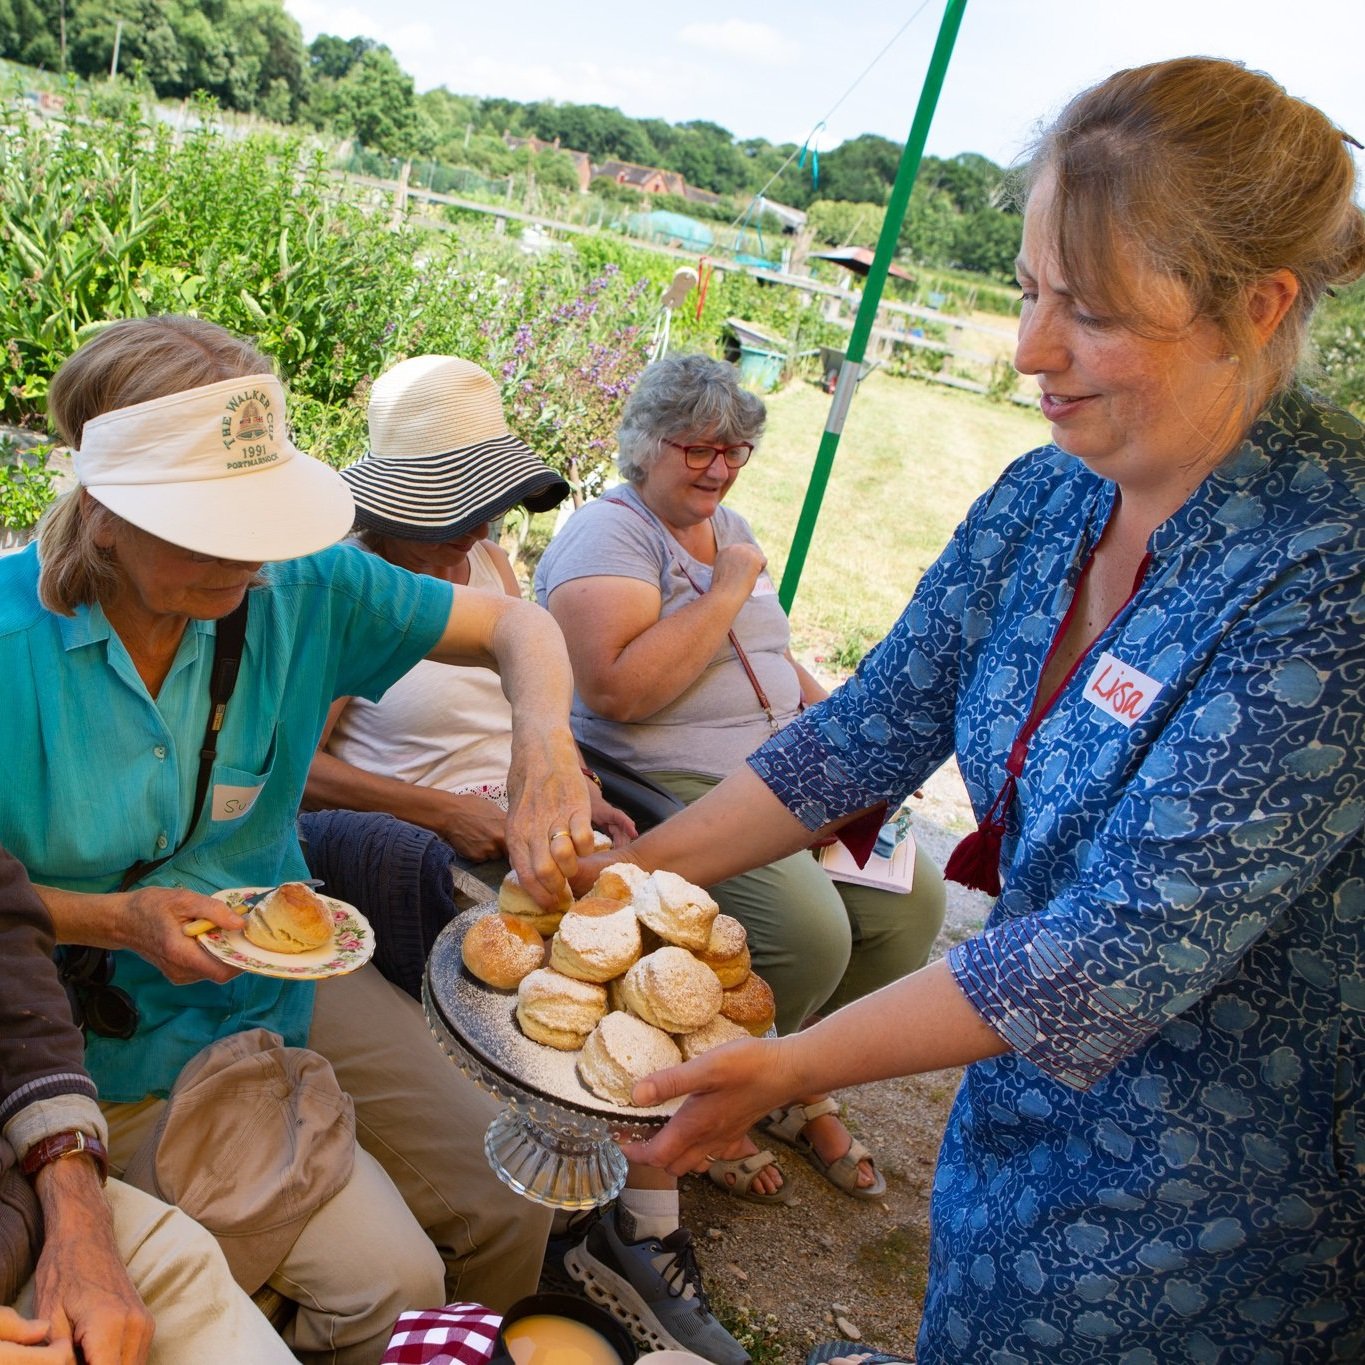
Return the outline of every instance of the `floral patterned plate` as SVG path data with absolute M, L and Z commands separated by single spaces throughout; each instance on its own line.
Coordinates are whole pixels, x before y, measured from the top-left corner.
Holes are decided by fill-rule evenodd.
M 330 910 L 335 927 L 333 939 L 319 948 L 296 954 L 282 954 L 260 948 L 248 941 L 242 932 L 215 928 L 201 935 L 198 940 L 211 954 L 231 966 L 247 972 L 276 978 L 300 980 L 318 980 L 353 972 L 370 960 L 375 949 L 374 932 L 365 917 L 351 905 L 323 894 L 322 899 Z M 216 891 L 215 898 L 235 907 L 246 897 L 258 891 L 273 888 L 244 887 Z

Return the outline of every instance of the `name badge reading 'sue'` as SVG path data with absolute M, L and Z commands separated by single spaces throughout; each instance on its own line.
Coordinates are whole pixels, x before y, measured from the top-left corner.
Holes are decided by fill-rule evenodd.
M 1086 683 L 1084 695 L 1099 710 L 1130 727 L 1145 714 L 1163 686 L 1156 680 L 1121 661 L 1107 651 L 1102 653 Z
M 211 818 L 216 821 L 233 820 L 243 817 L 250 811 L 263 788 L 263 784 L 251 787 L 222 784 L 215 784 L 212 795 Z

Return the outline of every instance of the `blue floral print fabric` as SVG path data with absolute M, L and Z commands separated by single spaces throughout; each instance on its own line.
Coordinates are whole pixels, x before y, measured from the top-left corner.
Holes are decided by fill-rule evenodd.
M 929 1362 L 1277 1365 L 1365 1359 L 1365 488 L 1365 428 L 1296 390 L 1276 401 L 1241 445 L 1150 538 L 1150 563 L 1135 598 L 1101 634 L 1029 744 L 1002 846 L 1002 889 L 983 932 L 948 953 L 960 989 L 1013 1051 L 968 1067 L 945 1136 L 933 1192 L 930 1278 L 917 1359 Z M 897 803 L 955 750 L 977 814 L 995 798 L 1047 652 L 1113 504 L 1114 487 L 1051 445 L 1022 458 L 977 502 L 891 632 L 848 683 L 753 755 L 752 767 L 809 828 L 881 800 Z

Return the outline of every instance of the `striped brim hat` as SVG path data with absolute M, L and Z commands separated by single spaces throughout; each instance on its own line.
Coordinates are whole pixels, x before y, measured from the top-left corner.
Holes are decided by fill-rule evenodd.
M 555 508 L 569 493 L 569 484 L 508 430 L 496 381 L 478 365 L 453 356 L 423 355 L 400 362 L 375 380 L 368 405 L 369 453 L 341 472 L 357 504 L 355 526 L 399 538 L 428 542 L 451 540 L 523 503 L 533 512 Z

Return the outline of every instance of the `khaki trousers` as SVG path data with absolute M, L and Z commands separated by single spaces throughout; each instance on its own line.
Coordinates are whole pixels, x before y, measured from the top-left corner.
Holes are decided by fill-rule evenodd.
M 440 1050 L 416 1001 L 369 966 L 349 976 L 319 984 L 309 1045 L 329 1059 L 342 1086 L 354 1098 L 358 1142 L 380 1162 L 445 1263 L 445 1298 L 436 1302 L 479 1302 L 499 1313 L 537 1289 L 552 1212 L 517 1195 L 494 1175 L 482 1150 L 486 1128 L 499 1111 L 499 1102 L 468 1080 Z
M 336 1196 L 316 1212 L 269 1283 L 301 1307 L 286 1335 L 301 1359 L 313 1365 L 371 1365 L 380 1360 L 399 1311 L 461 1300 L 481 1303 L 499 1312 L 536 1288 L 550 1221 L 550 1210 L 521 1199 L 495 1177 L 483 1154 L 483 1136 L 497 1106 L 441 1053 L 416 1002 L 368 966 L 348 976 L 319 983 L 308 1045 L 329 1059 L 341 1085 L 354 1099 L 359 1150 L 352 1178 Z M 103 1105 L 110 1132 L 111 1163 L 119 1172 L 150 1134 L 164 1101 L 150 1099 L 137 1104 Z
M 440 1259 L 383 1170 L 365 1151 L 358 1149 L 351 1177 L 339 1192 L 317 1209 L 268 1283 L 299 1306 L 283 1335 L 297 1358 L 311 1365 L 378 1365 L 400 1312 L 408 1307 L 440 1304 L 443 1289 Z M 150 1136 L 166 1101 L 151 1098 L 137 1103 L 102 1105 L 109 1126 L 111 1168 L 119 1173 Z M 197 1230 L 200 1226 L 184 1214 L 182 1218 Z
M 106 1190 L 113 1217 L 115 1236 L 131 1280 L 157 1323 L 148 1365 L 228 1365 L 232 1362 L 254 1365 L 292 1365 L 296 1358 L 234 1281 L 215 1239 L 187 1215 L 131 1187 L 111 1179 Z M 23 1316 L 34 1316 L 32 1280 L 21 1292 L 15 1306 Z

